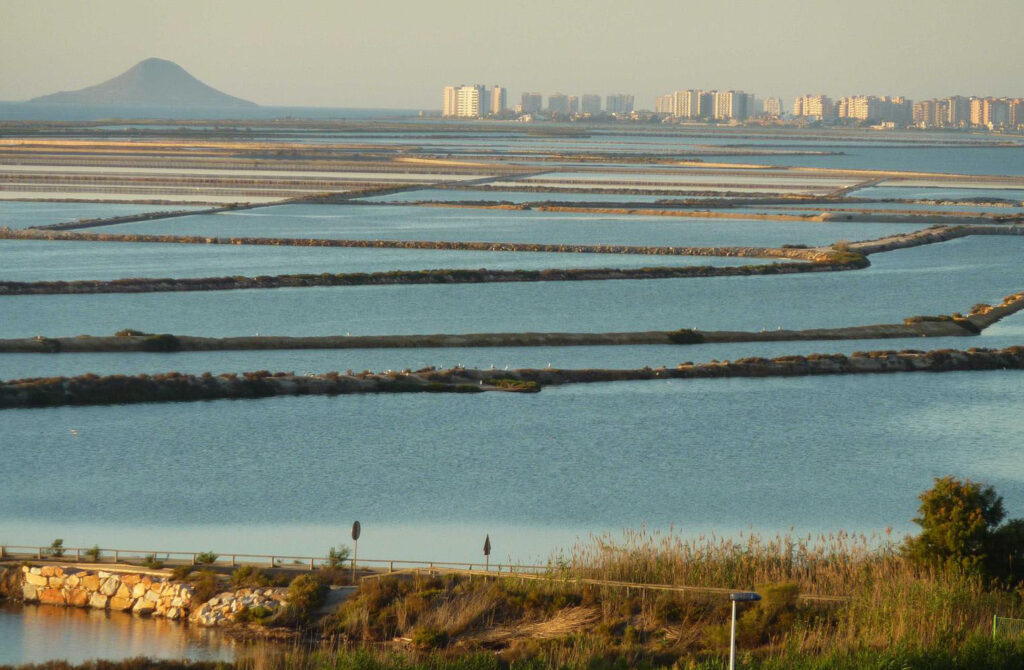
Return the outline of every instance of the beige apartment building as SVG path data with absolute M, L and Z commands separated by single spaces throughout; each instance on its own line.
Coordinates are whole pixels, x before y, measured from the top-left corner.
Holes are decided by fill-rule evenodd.
M 819 94 L 820 95 L 804 95 L 794 99 L 793 116 L 820 119 L 830 118 L 834 116 L 834 107 L 833 102 L 828 96 Z

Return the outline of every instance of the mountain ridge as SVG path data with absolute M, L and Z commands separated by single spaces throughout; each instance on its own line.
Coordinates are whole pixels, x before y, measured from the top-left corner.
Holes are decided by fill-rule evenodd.
M 95 105 L 129 105 L 171 107 L 258 107 L 256 103 L 226 94 L 200 81 L 174 62 L 157 58 L 148 58 L 138 63 L 121 74 L 99 84 L 72 91 L 63 91 L 30 99 L 28 103 Z

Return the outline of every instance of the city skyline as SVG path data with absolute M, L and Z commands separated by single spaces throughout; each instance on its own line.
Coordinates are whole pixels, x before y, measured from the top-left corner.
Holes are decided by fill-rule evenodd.
M 854 9 L 796 0 L 785 2 L 653 2 L 627 9 L 613 2 L 520 3 L 490 8 L 459 0 L 419 6 L 385 2 L 371 7 L 309 0 L 284 9 L 272 2 L 227 2 L 210 4 L 187 0 L 172 5 L 105 0 L 84 4 L 42 0 L 32 3 L 3 0 L 5 20 L 0 28 L 0 100 L 14 101 L 95 84 L 148 57 L 168 58 L 219 90 L 266 105 L 437 109 L 436 87 L 444 81 L 502 81 L 515 101 L 520 91 L 629 91 L 643 108 L 682 79 L 691 88 L 760 91 L 789 101 L 806 92 L 823 92 L 837 99 L 851 91 L 904 96 L 917 100 L 953 95 L 1014 96 L 1018 80 L 1016 65 L 1024 51 L 1014 28 L 1024 16 L 1024 8 L 1017 2 L 994 0 L 979 7 L 943 0 L 864 1 Z M 459 40 L 437 40 L 435 36 L 455 26 Z M 494 40 L 494 28 L 499 26 L 510 39 Z

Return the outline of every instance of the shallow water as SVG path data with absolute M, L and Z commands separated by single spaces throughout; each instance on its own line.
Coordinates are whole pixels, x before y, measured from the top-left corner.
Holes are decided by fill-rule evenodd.
M 693 345 L 581 346 L 565 347 L 507 347 L 236 351 L 147 353 L 0 354 L 0 380 L 34 377 L 70 376 L 91 373 L 100 375 L 177 372 L 197 374 L 266 370 L 316 374 L 331 371 L 377 371 L 459 366 L 482 368 L 594 368 L 629 368 L 673 366 L 685 361 L 733 360 L 754 356 L 769 357 L 816 353 L 850 353 L 869 350 L 1001 348 L 1024 345 L 1024 313 L 1018 313 L 991 327 L 978 337 L 906 338 L 864 340 L 716 343 Z
M 202 207 L 182 205 L 143 205 L 108 203 L 75 203 L 4 201 L 0 200 L 0 225 L 17 229 L 57 223 L 71 222 L 85 219 L 106 218 L 152 212 L 202 209 Z
M 145 619 L 124 613 L 46 606 L 20 606 L 0 603 L 0 665 L 17 665 L 57 659 L 76 664 L 96 659 L 118 660 L 143 656 L 158 659 L 190 659 L 196 661 L 231 661 L 235 656 L 235 646 L 212 630 L 194 628 L 161 619 Z
M 628 268 L 693 265 L 708 266 L 748 265 L 770 262 L 762 259 L 726 257 L 665 256 L 581 253 L 490 252 L 454 250 L 388 249 L 171 244 L 0 240 L 0 280 L 21 281 L 45 281 L 128 278 L 255 276 L 306 273 L 340 273 L 385 272 L 393 270 L 423 270 L 443 268 L 510 270 L 518 269 L 537 270 L 552 268 Z
M 974 237 L 871 256 L 873 265 L 866 270 L 790 275 L 644 280 L 293 288 L 175 293 L 0 296 L 0 337 L 108 335 L 124 328 L 205 336 L 350 334 L 357 335 L 538 331 L 593 332 L 678 329 L 692 327 L 709 330 L 768 330 L 898 323 L 908 316 L 963 313 L 979 302 L 995 303 L 1024 287 L 1020 237 Z
M 8 442 L 33 448 L 8 452 L 0 478 L 1 534 L 17 543 L 61 536 L 69 546 L 111 545 L 102 528 L 146 526 L 141 543 L 169 531 L 159 550 L 198 549 L 166 545 L 172 540 L 186 542 L 189 531 L 208 526 L 193 542 L 210 542 L 213 550 L 224 554 L 259 545 L 275 553 L 323 555 L 323 534 L 262 534 L 277 526 L 333 527 L 341 538 L 345 522 L 360 518 L 366 528 L 361 556 L 475 560 L 465 534 L 487 527 L 500 544 L 499 555 L 534 557 L 559 529 L 578 532 L 649 525 L 655 528 L 784 531 L 794 525 L 798 532 L 910 530 L 918 492 L 928 487 L 932 477 L 953 473 L 992 483 L 1005 497 L 1008 511 L 1024 509 L 1024 468 L 1017 457 L 1024 389 L 1017 371 L 799 378 L 625 382 L 548 388 L 538 394 L 340 396 L 4 411 Z M 33 469 L 39 450 L 52 455 L 44 488 L 19 474 Z M 388 528 L 419 525 L 436 530 L 432 540 L 417 545 Z M 249 524 L 258 532 L 243 540 L 232 530 Z M 131 503 L 131 512 L 110 503 L 110 492 Z M 214 530 L 227 532 L 215 544 Z
M 739 215 L 734 219 L 717 219 L 554 212 L 491 210 L 462 208 L 373 205 L 357 206 L 322 205 L 287 205 L 223 214 L 185 217 L 104 227 L 102 232 L 126 234 L 169 234 L 223 236 L 475 241 L 572 244 L 615 244 L 689 246 L 779 246 L 783 244 L 828 245 L 842 239 L 867 239 L 909 230 L 907 224 L 889 223 L 824 224 L 807 221 L 767 221 L 744 219 Z

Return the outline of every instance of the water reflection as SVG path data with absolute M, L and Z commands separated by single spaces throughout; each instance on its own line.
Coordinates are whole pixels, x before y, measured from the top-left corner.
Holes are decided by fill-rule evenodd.
M 24 606 L 5 603 L 0 606 L 0 665 L 9 664 L 35 663 L 58 659 L 78 663 L 93 659 L 116 660 L 141 656 L 153 658 L 232 661 L 238 645 L 222 636 L 218 631 L 191 626 L 158 618 L 141 618 L 126 613 L 48 606 Z

